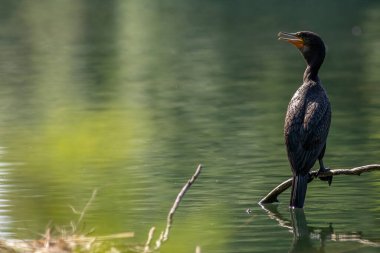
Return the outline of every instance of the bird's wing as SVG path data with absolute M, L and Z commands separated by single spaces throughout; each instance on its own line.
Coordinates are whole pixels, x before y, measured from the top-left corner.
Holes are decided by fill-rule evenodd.
M 309 99 L 306 103 L 305 113 L 302 127 L 300 129 L 300 133 L 302 145 L 305 151 L 317 149 L 318 153 L 324 145 L 326 140 L 329 129 L 331 118 L 331 113 L 330 104 L 326 95 L 323 91 L 318 96 L 314 96 Z
M 305 96 L 308 97 L 307 101 L 291 101 L 288 109 L 293 110 L 292 106 L 297 114 L 289 113 L 297 120 L 287 120 L 290 124 L 285 124 L 285 138 L 287 146 L 288 157 L 293 169 L 299 173 L 307 173 L 313 166 L 325 144 L 330 124 L 331 111 L 327 96 L 322 89 L 321 93 L 313 91 L 314 96 Z

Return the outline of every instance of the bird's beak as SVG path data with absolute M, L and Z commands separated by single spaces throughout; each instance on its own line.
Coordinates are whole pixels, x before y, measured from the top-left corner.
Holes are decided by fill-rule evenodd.
M 292 44 L 298 48 L 301 49 L 304 45 L 304 40 L 296 35 L 297 34 L 293 33 L 279 32 L 278 34 L 278 38 L 279 40 L 283 40 L 288 42 Z

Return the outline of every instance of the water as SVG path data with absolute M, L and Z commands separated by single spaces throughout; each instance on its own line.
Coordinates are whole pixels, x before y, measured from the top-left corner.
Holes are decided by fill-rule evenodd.
M 161 252 L 194 252 L 198 245 L 203 252 L 351 252 L 378 252 L 380 240 L 380 173 L 374 172 L 357 176 L 336 176 L 331 187 L 322 182 L 314 182 L 309 186 L 305 213 L 292 213 L 287 207 L 289 191 L 280 196 L 280 204 L 263 209 L 256 204 L 269 190 L 290 176 L 282 135 L 283 120 L 287 104 L 302 79 L 304 61 L 295 48 L 276 39 L 278 31 L 314 30 L 322 35 L 328 47 L 327 57 L 320 74 L 332 102 L 333 118 L 325 160 L 326 165 L 332 168 L 349 168 L 366 164 L 379 163 L 380 151 L 380 65 L 379 4 L 368 1 L 347 1 L 344 5 L 327 1 L 298 1 L 294 3 L 233 1 L 1 1 L 0 55 L 0 236 L 4 239 L 21 239 L 38 238 L 49 224 L 67 228 L 80 217 L 69 207 L 82 210 L 96 188 L 97 194 L 78 229 L 84 232 L 94 229 L 93 235 L 105 235 L 130 231 L 135 232 L 135 238 L 122 242 L 126 246 L 145 242 L 150 228 L 157 226 L 156 238 L 165 225 L 167 214 L 178 192 L 200 162 L 205 166 L 202 174 L 186 195 L 175 215 L 169 241 L 161 247 Z M 293 239 L 294 232 L 301 236 Z

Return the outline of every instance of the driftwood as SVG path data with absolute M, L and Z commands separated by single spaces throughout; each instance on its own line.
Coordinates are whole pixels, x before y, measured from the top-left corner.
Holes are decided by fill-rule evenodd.
M 312 179 L 317 178 L 321 178 L 329 176 L 346 175 L 356 175 L 360 176 L 362 173 L 376 170 L 380 170 L 380 164 L 370 164 L 372 165 L 368 165 L 357 167 L 350 169 L 340 169 L 330 170 L 322 173 L 318 173 L 318 171 L 312 171 L 310 174 L 312 178 Z M 292 178 L 288 179 L 277 186 L 271 191 L 263 198 L 259 201 L 259 204 L 267 204 L 271 203 L 278 202 L 277 196 L 278 198 L 278 196 L 292 185 Z

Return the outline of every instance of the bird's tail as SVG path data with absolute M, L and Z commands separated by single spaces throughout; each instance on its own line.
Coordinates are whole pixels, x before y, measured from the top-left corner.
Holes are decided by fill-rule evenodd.
M 299 175 L 293 176 L 292 188 L 291 195 L 290 203 L 290 207 L 297 208 L 303 208 L 304 203 L 306 195 L 308 181 L 309 179 L 309 175 L 307 174 L 305 175 Z

